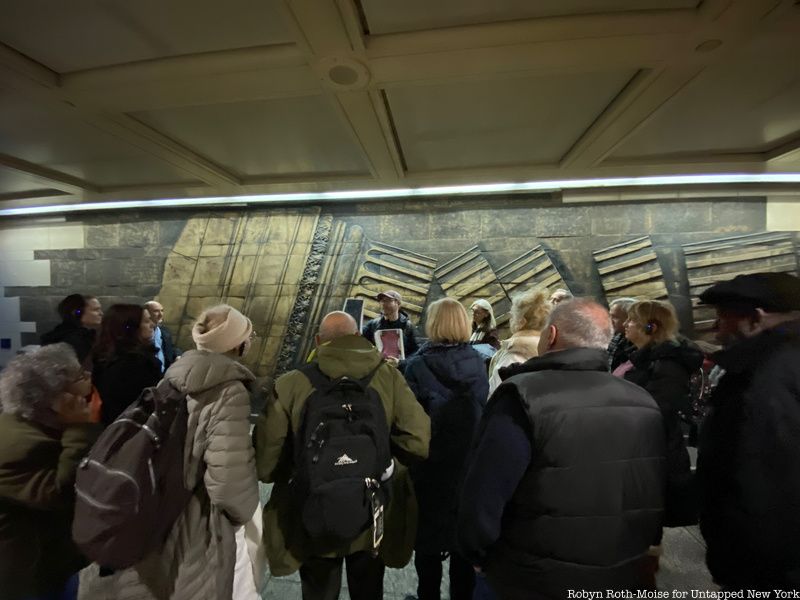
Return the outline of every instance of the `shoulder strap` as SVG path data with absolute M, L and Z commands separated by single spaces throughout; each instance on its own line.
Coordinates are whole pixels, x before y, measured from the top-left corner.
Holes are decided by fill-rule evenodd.
M 333 381 L 322 372 L 317 362 L 313 362 L 302 366 L 298 369 L 310 382 L 313 388 L 317 390 L 324 390 L 332 386 Z
M 313 387 L 317 390 L 324 390 L 330 387 L 338 381 L 330 378 L 323 373 L 319 367 L 318 363 L 314 362 L 303 366 L 297 369 L 308 378 Z M 365 377 L 358 379 L 350 379 L 360 384 L 364 389 L 368 386 L 375 374 L 385 361 L 381 360 Z
M 374 376 L 380 367 L 384 364 L 385 360 L 381 359 L 377 365 L 364 377 L 358 380 L 357 381 L 366 389 L 369 385 Z

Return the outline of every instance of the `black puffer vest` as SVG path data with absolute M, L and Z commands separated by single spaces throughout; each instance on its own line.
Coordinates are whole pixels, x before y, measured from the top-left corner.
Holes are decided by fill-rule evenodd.
M 632 589 L 642 586 L 638 564 L 661 527 L 664 492 L 665 445 L 661 414 L 655 402 L 643 389 L 608 374 L 605 351 L 581 348 L 554 352 L 514 366 L 514 374 L 501 385 L 513 387 L 529 419 L 533 460 L 505 511 L 500 539 L 491 552 L 494 571 L 552 598 L 566 597 L 566 589 Z

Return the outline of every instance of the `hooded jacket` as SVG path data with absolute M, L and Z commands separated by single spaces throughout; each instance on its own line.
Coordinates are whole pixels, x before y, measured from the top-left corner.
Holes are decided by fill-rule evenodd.
M 274 401 L 268 404 L 265 414 L 259 416 L 254 434 L 258 475 L 261 481 L 275 484 L 264 512 L 264 539 L 271 573 L 278 576 L 287 575 L 297 570 L 304 560 L 313 556 L 341 556 L 372 549 L 372 532 L 368 530 L 351 542 L 332 547 L 308 537 L 302 526 L 299 513 L 290 496 L 289 483 L 293 470 L 293 437 L 300 427 L 304 404 L 313 391 L 311 383 L 300 371 L 294 370 L 276 380 Z M 375 372 L 370 384 L 380 395 L 390 429 L 393 454 L 406 462 L 427 458 L 430 438 L 430 421 L 397 369 L 384 362 Z M 386 512 L 384 541 L 380 548 L 381 555 L 388 566 L 403 566 L 410 558 L 416 524 L 416 506 L 406 470 L 396 461 L 392 487 L 392 498 Z M 360 335 L 348 335 L 333 340 L 318 347 L 317 362 L 321 371 L 330 378 L 364 378 L 383 361 L 376 348 Z
M 794 321 L 760 333 L 716 354 L 713 359 L 726 371 L 710 398 L 711 410 L 701 429 L 697 474 L 701 491 L 700 526 L 707 545 L 707 564 L 715 580 L 732 589 L 800 589 L 800 428 L 800 321 Z
M 419 504 L 419 521 L 415 550 L 425 554 L 436 554 L 453 550 L 455 543 L 455 528 L 459 496 L 464 474 L 466 460 L 475 438 L 488 393 L 488 383 L 483 358 L 468 344 L 426 344 L 406 363 L 405 374 L 407 382 L 431 420 L 431 439 L 428 459 L 410 468 Z
M 188 394 L 188 427 L 185 450 L 184 474 L 186 486 L 195 490 L 185 510 L 177 520 L 160 552 L 154 553 L 136 567 L 142 580 L 158 600 L 229 600 L 232 595 L 236 547 L 234 535 L 235 528 L 251 520 L 259 501 L 254 455 L 249 433 L 250 400 L 246 385 L 255 379 L 253 374 L 245 367 L 227 356 L 202 350 L 193 350 L 185 353 L 165 374 L 165 378 L 175 387 Z

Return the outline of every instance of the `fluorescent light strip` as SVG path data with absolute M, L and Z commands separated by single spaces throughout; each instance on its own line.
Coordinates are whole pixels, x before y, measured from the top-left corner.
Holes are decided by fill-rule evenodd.
M 595 188 L 649 186 L 684 186 L 688 185 L 769 183 L 800 184 L 800 173 L 784 173 L 780 174 L 730 174 L 665 176 L 539 181 L 407 188 L 297 193 L 284 193 L 238 196 L 143 200 L 124 200 L 0 209 L 0 216 L 13 216 L 143 208 L 223 206 L 230 205 L 276 203 L 346 201 L 365 199 L 379 200 L 388 198 L 492 194 L 536 191 L 540 192 Z

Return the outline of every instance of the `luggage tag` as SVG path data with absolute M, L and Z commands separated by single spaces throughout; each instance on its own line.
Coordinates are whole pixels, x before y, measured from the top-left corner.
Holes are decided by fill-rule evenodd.
M 380 545 L 384 536 L 384 507 L 379 498 L 376 487 L 377 483 L 373 483 L 370 487 L 370 501 L 372 510 L 373 524 L 373 548 L 376 552 Z

